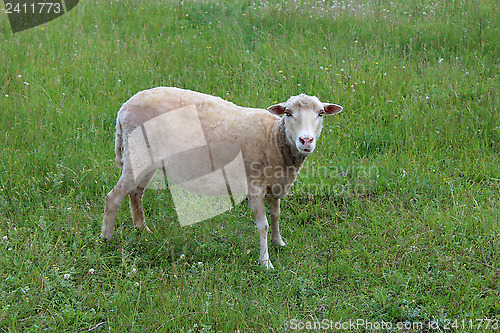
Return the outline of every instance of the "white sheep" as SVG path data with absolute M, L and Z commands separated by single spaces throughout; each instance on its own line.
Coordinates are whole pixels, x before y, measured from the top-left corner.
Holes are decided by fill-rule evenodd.
M 323 115 L 332 115 L 340 112 L 343 107 L 333 104 L 320 102 L 318 98 L 303 94 L 291 97 L 287 102 L 271 106 L 267 110 L 241 107 L 217 97 L 172 87 L 159 87 L 137 93 L 123 105 L 117 115 L 115 148 L 116 164 L 123 169 L 121 176 L 115 187 L 107 194 L 101 237 L 107 240 L 112 238 L 114 231 L 114 223 L 120 203 L 126 196 L 130 195 L 130 207 L 135 228 L 149 231 L 145 223 L 142 201 L 143 192 L 158 168 L 165 168 L 165 163 L 173 166 L 166 174 L 168 178 L 178 178 L 179 185 L 190 179 L 185 173 L 206 173 L 223 166 L 238 153 L 224 148 L 209 152 L 210 160 L 199 162 L 207 151 L 190 155 L 185 158 L 173 158 L 165 162 L 165 154 L 156 159 L 151 154 L 153 143 L 169 152 L 170 156 L 179 156 L 186 147 L 198 146 L 198 141 L 212 147 L 218 144 L 224 144 L 240 149 L 243 158 L 246 184 L 243 188 L 247 191 L 250 208 L 253 212 L 260 240 L 260 250 L 259 263 L 269 269 L 273 268 L 268 252 L 267 235 L 269 227 L 265 209 L 265 198 L 269 205 L 273 243 L 278 246 L 286 246 L 279 231 L 280 199 L 284 198 L 294 182 L 305 159 L 314 149 L 322 128 Z M 218 191 L 208 183 L 205 188 L 198 187 L 195 191 L 212 195 Z M 148 124 L 149 141 L 143 142 L 140 127 L 144 133 L 144 124 Z M 148 151 L 136 152 L 139 140 L 148 147 Z M 177 117 L 171 117 L 165 122 L 155 123 L 152 119 L 172 115 Z M 223 156 L 217 161 L 216 155 L 228 151 L 230 158 Z M 200 139 L 196 131 L 200 126 L 204 136 Z M 198 119 L 193 122 L 191 118 L 182 115 L 196 115 Z M 156 157 L 162 154 L 156 151 Z

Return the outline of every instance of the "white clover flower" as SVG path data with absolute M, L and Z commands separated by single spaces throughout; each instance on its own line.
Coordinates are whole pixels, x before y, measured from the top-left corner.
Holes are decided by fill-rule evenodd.
M 132 275 L 136 274 L 137 270 L 136 268 L 132 268 L 132 269 L 127 275 L 127 277 L 131 277 Z
M 93 275 L 95 272 L 96 271 L 92 268 L 88 270 L 88 274 L 89 274 Z
M 69 280 L 71 276 L 69 273 L 65 273 L 67 274 L 64 274 L 63 278 L 66 280 Z
M 3 236 L 2 240 L 3 239 L 5 241 L 9 240 L 8 239 L 8 236 Z

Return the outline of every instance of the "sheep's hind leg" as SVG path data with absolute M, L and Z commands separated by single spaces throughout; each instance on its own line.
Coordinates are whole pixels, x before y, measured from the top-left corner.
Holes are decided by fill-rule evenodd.
M 132 213 L 132 218 L 134 223 L 134 227 L 139 230 L 143 230 L 149 232 L 151 232 L 149 228 L 146 226 L 145 221 L 144 212 L 142 203 L 142 199 L 145 189 L 155 174 L 155 170 L 152 173 L 146 176 L 132 193 L 130 193 L 130 200 L 129 200 L 131 215 Z
M 287 245 L 284 242 L 280 233 L 279 227 L 280 205 L 280 199 L 276 198 L 268 197 L 268 202 L 270 213 L 271 223 L 271 227 L 272 233 L 271 240 L 274 245 L 282 247 Z
M 124 171 L 121 176 L 114 188 L 110 191 L 106 197 L 105 210 L 100 237 L 108 241 L 111 239 L 114 233 L 115 224 L 115 220 L 121 203 L 126 196 L 130 193 L 137 187 L 131 176 L 128 173 Z

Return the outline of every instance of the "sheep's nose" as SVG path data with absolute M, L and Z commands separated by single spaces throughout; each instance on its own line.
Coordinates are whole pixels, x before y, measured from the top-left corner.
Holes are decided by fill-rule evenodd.
M 299 140 L 302 145 L 310 145 L 314 140 L 314 138 L 304 137 L 299 137 Z

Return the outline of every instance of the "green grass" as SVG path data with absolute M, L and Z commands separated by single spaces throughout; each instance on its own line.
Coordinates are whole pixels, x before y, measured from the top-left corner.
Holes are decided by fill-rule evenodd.
M 351 1 L 348 7 L 333 7 L 337 2 L 299 1 L 297 5 L 274 1 L 161 1 L 82 1 L 68 14 L 37 28 L 12 35 L 5 12 L 0 15 L 0 332 L 78 331 L 259 332 L 286 332 L 289 320 L 342 322 L 359 319 L 375 322 L 396 322 L 437 323 L 442 330 L 453 320 L 473 321 L 475 331 L 480 318 L 500 319 L 500 153 L 498 5 L 494 0 L 431 3 L 427 1 Z M 215 218 L 185 228 L 179 227 L 169 194 L 161 191 L 146 191 L 145 204 L 151 235 L 134 232 L 125 202 L 119 210 L 115 240 L 105 245 L 98 239 L 105 196 L 119 178 L 113 155 L 114 121 L 120 105 L 139 90 L 161 85 L 182 87 L 219 96 L 241 105 L 264 108 L 301 91 L 344 106 L 342 114 L 327 120 L 318 150 L 309 158 L 289 196 L 282 203 L 282 233 L 289 247 L 269 250 L 276 270 L 268 272 L 258 266 L 258 237 L 246 202 Z

